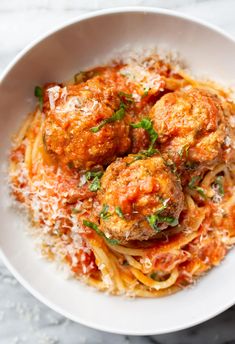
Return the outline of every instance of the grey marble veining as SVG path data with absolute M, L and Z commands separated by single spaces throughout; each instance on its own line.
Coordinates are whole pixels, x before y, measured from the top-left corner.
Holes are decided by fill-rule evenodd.
M 44 344 L 141 344 L 213 344 L 235 344 L 235 307 L 205 323 L 187 330 L 165 335 L 144 337 L 115 335 L 93 330 L 68 320 L 42 304 L 32 296 L 19 284 L 5 267 L 0 265 L 0 344 L 29 344 L 33 343 Z
M 0 261 L 0 344 L 121 344 L 235 344 L 235 307 L 207 322 L 187 330 L 165 335 L 144 337 L 114 335 L 90 329 L 66 319 L 39 302 L 22 287 Z M 32 40 L 47 31 L 63 22 L 86 12 L 109 7 L 138 5 L 143 6 L 153 6 L 177 10 L 214 23 L 235 36 L 235 0 L 0 0 L 0 73 L 20 50 Z

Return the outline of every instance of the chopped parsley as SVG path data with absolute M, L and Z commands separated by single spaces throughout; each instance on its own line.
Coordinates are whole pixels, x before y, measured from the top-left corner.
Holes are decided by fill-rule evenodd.
M 150 157 L 155 154 L 158 153 L 160 154 L 160 151 L 159 150 L 152 147 L 147 148 L 149 149 L 140 152 L 141 155 L 145 157 Z
M 101 178 L 103 174 L 103 172 L 101 171 L 88 171 L 85 173 L 85 177 L 87 181 L 88 181 L 96 177 Z
M 160 154 L 160 151 L 157 149 L 152 148 L 150 149 L 141 151 L 136 155 L 134 156 L 132 161 L 128 163 L 127 162 L 127 166 L 129 166 L 136 161 L 146 159 L 147 157 L 151 157 L 153 155 L 157 153 Z
M 164 205 L 153 214 L 147 216 L 146 218 L 149 224 L 154 230 L 158 232 L 160 229 L 157 224 L 166 223 L 172 227 L 178 225 L 178 219 L 177 219 L 174 217 L 166 216 L 162 216 L 161 213 L 167 208 L 167 204 L 165 203 Z
M 92 181 L 88 188 L 89 188 L 90 191 L 95 192 L 100 189 L 101 186 L 100 179 L 102 177 L 103 173 L 102 171 L 87 171 L 85 174 L 86 181 L 88 181 L 92 180 Z
M 136 161 L 141 160 L 145 158 L 145 156 L 138 154 L 140 155 L 135 155 L 137 156 L 133 157 L 133 160 L 129 163 L 127 163 L 127 166 L 129 166 Z
M 156 141 L 158 137 L 158 135 L 156 131 L 154 130 L 153 125 L 151 120 L 147 118 L 143 118 L 139 123 L 133 123 L 130 125 L 134 128 L 141 128 L 145 129 L 148 133 L 150 138 L 150 145 L 148 149 L 146 151 L 140 152 L 141 155 L 150 156 L 151 156 L 157 152 L 158 152 L 154 147 Z
M 101 121 L 99 125 L 90 129 L 93 133 L 97 133 L 100 129 L 108 123 L 111 123 L 120 120 L 124 118 L 126 105 L 125 104 L 121 102 L 119 109 L 117 111 L 116 110 L 112 116 Z
M 93 192 L 94 192 L 98 191 L 101 187 L 100 179 L 99 177 L 95 177 L 89 186 L 89 190 Z
M 173 227 L 174 226 L 178 225 L 178 219 L 177 219 L 174 217 L 166 217 L 156 214 L 152 214 L 148 216 L 147 215 L 147 220 L 151 227 L 158 232 L 159 230 L 158 224 L 161 223 L 166 223 Z
M 203 188 L 196 185 L 201 179 L 201 177 L 199 176 L 194 176 L 188 184 L 188 187 L 192 190 L 196 190 L 202 197 L 202 198 L 206 199 L 206 197 L 205 190 Z
M 43 104 L 43 89 L 41 87 L 37 86 L 36 86 L 34 90 L 34 94 L 36 98 L 37 96 L 37 99 L 38 97 L 39 107 L 42 112 Z
M 107 204 L 104 204 L 102 209 L 99 215 L 100 215 L 100 219 L 101 218 L 104 220 L 108 219 L 111 215 L 108 211 L 109 207 Z
M 223 197 L 224 195 L 224 188 L 223 183 L 224 179 L 223 176 L 217 176 L 214 183 L 212 184 L 216 187 L 216 191 L 217 190 L 219 195 Z
M 115 209 L 116 214 L 121 218 L 124 219 L 124 215 L 121 208 L 120 208 L 118 205 Z
M 94 230 L 99 236 L 103 237 L 106 241 L 112 245 L 116 245 L 119 244 L 119 241 L 115 239 L 111 239 L 107 238 L 107 237 L 99 228 L 96 224 L 92 222 L 87 220 L 83 220 L 83 225 L 84 225 Z

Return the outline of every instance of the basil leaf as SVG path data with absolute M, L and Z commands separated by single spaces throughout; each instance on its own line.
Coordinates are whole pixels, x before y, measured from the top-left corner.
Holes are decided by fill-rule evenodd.
M 153 125 L 151 120 L 147 118 L 143 118 L 139 123 L 133 123 L 130 125 L 134 128 L 141 128 L 145 129 L 148 133 L 150 138 L 150 146 L 147 151 L 147 152 L 152 155 L 155 154 L 151 152 L 153 152 L 153 147 L 158 137 L 158 135 L 156 131 L 154 130 Z
M 41 87 L 37 86 L 36 86 L 34 90 L 34 94 L 36 98 L 37 96 L 37 99 L 38 97 L 39 107 L 42 112 L 43 104 L 43 89 Z
M 117 111 L 116 110 L 112 116 L 101 121 L 99 125 L 90 129 L 93 133 L 97 133 L 100 129 L 108 123 L 110 123 L 123 119 L 125 114 L 125 109 L 126 107 L 124 103 L 121 103 L 119 109 Z
M 158 137 L 158 133 L 154 130 L 153 125 L 151 120 L 147 118 L 143 118 L 139 123 L 131 123 L 131 126 L 134 128 L 142 128 L 146 130 L 149 135 L 150 140 L 150 144 L 149 148 L 145 151 L 144 151 L 141 153 L 147 156 L 151 156 L 157 152 L 158 151 L 153 148 L 156 141 Z
M 110 239 L 106 237 L 106 236 L 99 228 L 96 224 L 92 222 L 87 220 L 83 220 L 83 225 L 84 225 L 94 230 L 98 235 L 102 237 L 108 242 L 112 245 L 116 245 L 119 244 L 119 241 L 115 239 Z

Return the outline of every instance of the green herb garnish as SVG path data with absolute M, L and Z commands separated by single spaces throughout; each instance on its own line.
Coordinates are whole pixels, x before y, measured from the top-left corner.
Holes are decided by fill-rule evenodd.
M 88 181 L 96 177 L 101 178 L 103 174 L 103 172 L 101 171 L 88 171 L 85 173 L 85 177 L 87 181 Z
M 129 163 L 127 163 L 127 167 L 128 166 L 135 162 L 136 161 L 141 160 L 145 158 L 145 156 L 141 155 L 135 155 L 137 156 L 133 157 L 133 160 Z
M 89 190 L 93 192 L 94 192 L 98 191 L 101 187 L 100 178 L 96 176 L 93 180 L 89 186 Z
M 177 219 L 174 217 L 166 217 L 156 214 L 152 214 L 146 217 L 148 222 L 152 228 L 158 232 L 161 229 L 158 227 L 159 223 L 164 223 L 164 222 L 168 224 L 173 227 L 177 225 L 178 225 L 178 219 Z
M 144 156 L 146 157 L 150 157 L 155 154 L 158 153 L 160 154 L 159 150 L 152 147 L 149 147 L 147 150 L 139 152 Z
M 152 149 L 144 150 L 139 152 L 138 155 L 136 155 L 134 156 L 132 161 L 129 163 L 127 163 L 127 166 L 129 166 L 136 161 L 146 159 L 147 157 L 151 157 L 153 155 L 157 153 L 160 154 L 159 150 L 158 149 L 150 148 Z
M 150 146 L 148 150 L 149 151 L 151 151 L 152 150 L 155 143 L 158 137 L 158 135 L 156 131 L 154 130 L 153 125 L 151 120 L 147 118 L 143 118 L 139 123 L 133 123 L 130 125 L 134 128 L 141 128 L 145 129 L 148 133 L 150 138 Z
M 99 215 L 100 215 L 100 217 L 104 220 L 108 219 L 111 215 L 108 211 L 109 207 L 107 204 L 104 204 L 102 209 Z
M 103 120 L 101 122 L 98 126 L 94 127 L 93 126 L 90 130 L 94 133 L 97 133 L 102 127 L 108 123 L 110 123 L 123 119 L 123 118 L 125 114 L 125 108 L 126 108 L 125 104 L 121 102 L 119 109 L 110 117 Z
M 207 198 L 204 190 L 202 187 L 196 186 L 195 189 L 205 200 Z
M 99 236 L 103 237 L 106 241 L 112 245 L 116 245 L 119 244 L 119 241 L 115 239 L 111 239 L 107 238 L 107 237 L 99 228 L 96 224 L 92 222 L 87 220 L 83 220 L 83 225 L 84 225 L 94 230 Z
M 213 182 L 214 187 L 215 185 L 218 191 L 218 194 L 223 197 L 224 195 L 224 190 L 223 183 L 224 179 L 223 176 L 217 176 L 214 183 Z
M 201 177 L 199 176 L 194 176 L 188 184 L 188 187 L 192 190 L 196 190 L 205 200 L 206 196 L 205 191 L 202 187 L 200 187 L 195 184 L 201 180 Z
M 200 181 L 201 177 L 199 176 L 196 176 L 192 177 L 192 178 L 188 184 L 188 186 L 190 189 L 194 189 L 196 185 L 197 182 Z
M 90 191 L 95 192 L 100 189 L 101 186 L 100 181 L 101 176 L 102 178 L 103 172 L 101 171 L 87 171 L 85 174 L 86 181 L 88 181 L 92 180 L 92 181 L 88 188 L 89 188 Z
M 121 208 L 120 207 L 116 207 L 115 210 L 116 214 L 121 218 L 124 219 L 124 215 Z
M 43 104 L 43 89 L 41 87 L 37 86 L 36 86 L 34 90 L 34 95 L 38 98 L 39 106 L 39 107 L 42 112 Z
M 164 223 L 166 223 L 173 227 L 174 226 L 178 225 L 178 219 L 177 219 L 174 217 L 166 216 L 162 216 L 161 214 L 167 207 L 167 202 L 153 214 L 149 215 L 146 217 L 149 224 L 152 228 L 158 232 L 160 231 L 160 227 L 159 229 L 158 224 L 166 222 Z

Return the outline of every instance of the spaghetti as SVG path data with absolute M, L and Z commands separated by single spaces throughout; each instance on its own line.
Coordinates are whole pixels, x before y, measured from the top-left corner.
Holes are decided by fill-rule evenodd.
M 57 109 L 62 117 L 74 111 L 81 111 L 84 117 L 100 106 L 97 99 L 90 97 L 84 105 L 78 110 L 81 98 L 89 87 L 98 87 L 95 81 L 102 77 L 110 78 L 110 73 L 114 73 L 115 87 L 122 86 L 121 100 L 127 113 L 125 127 L 133 120 L 133 116 L 137 117 L 139 124 L 140 114 L 146 117 L 154 104 L 166 94 L 189 89 L 205 89 L 217 95 L 226 108 L 226 122 L 231 124 L 229 140 L 233 142 L 235 126 L 235 106 L 228 92 L 211 82 L 197 81 L 175 66 L 162 60 L 157 56 L 146 58 L 140 62 L 134 60 L 126 64 L 119 62 L 113 66 L 102 67 L 76 76 L 75 81 L 80 87 L 77 95 L 70 98 L 65 112 L 58 100 L 65 98 L 71 83 L 66 84 L 60 89 L 53 84 L 45 87 L 42 111 L 38 105 L 36 110 L 28 116 L 20 130 L 15 136 L 10 157 L 10 179 L 13 196 L 26 207 L 36 235 L 40 240 L 41 251 L 47 258 L 66 265 L 75 277 L 96 288 L 117 295 L 123 294 L 142 297 L 158 297 L 171 294 L 192 283 L 212 267 L 218 265 L 235 242 L 235 161 L 231 142 L 225 142 L 222 149 L 228 155 L 201 169 L 197 167 L 193 170 L 180 168 L 179 174 L 182 181 L 182 190 L 184 197 L 184 206 L 177 224 L 158 231 L 147 240 L 117 240 L 100 229 L 100 215 L 104 219 L 109 217 L 108 208 L 101 211 L 97 196 L 102 180 L 101 176 L 116 157 L 110 160 L 105 156 L 105 162 L 100 170 L 88 163 L 83 170 L 76 159 L 72 165 L 65 156 L 60 160 L 59 146 L 53 151 L 53 142 L 45 138 L 45 127 L 48 123 L 48 112 Z M 112 148 L 108 152 L 116 150 L 116 156 L 126 156 L 128 152 L 139 155 L 139 161 L 145 158 L 143 153 L 149 144 L 146 131 L 142 128 L 137 132 L 131 147 L 128 140 L 129 129 L 116 127 L 126 137 L 125 148 L 121 152 Z M 108 123 L 114 127 L 116 117 L 119 124 L 123 112 L 121 105 L 111 117 L 105 117 L 99 126 L 100 128 Z M 148 159 L 157 154 L 162 154 L 165 160 L 163 145 L 157 141 L 152 144 L 158 149 Z M 107 111 L 118 106 L 115 99 Z M 118 207 L 117 212 L 120 218 L 124 215 Z M 102 165 L 100 156 L 95 166 Z M 102 111 L 106 111 L 102 102 Z M 101 88 L 100 93 L 107 91 Z

